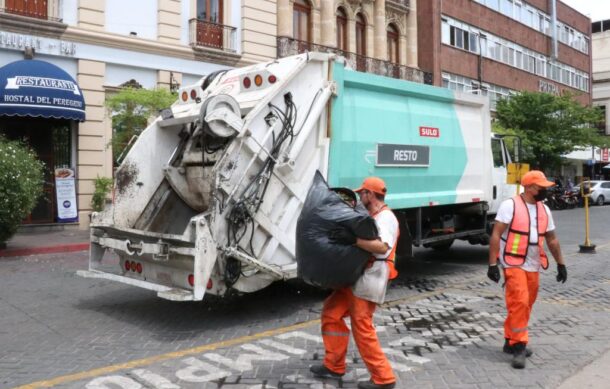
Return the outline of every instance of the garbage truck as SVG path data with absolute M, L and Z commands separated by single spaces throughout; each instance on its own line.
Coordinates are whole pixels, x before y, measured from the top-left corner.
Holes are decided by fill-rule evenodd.
M 342 57 L 324 53 L 307 53 L 260 64 L 210 74 L 195 85 L 179 89 L 178 100 L 142 132 L 115 172 L 112 201 L 103 211 L 91 214 L 89 269 L 77 272 L 82 277 L 110 280 L 154 291 L 162 298 L 177 301 L 201 301 L 206 294 L 224 296 L 228 291 L 255 292 L 278 280 L 296 278 L 295 243 L 296 222 L 315 173 L 319 171 L 331 187 L 357 188 L 365 176 L 383 177 L 389 190 L 385 200 L 397 215 L 400 225 L 399 255 L 410 256 L 415 245 L 445 250 L 457 239 L 485 245 L 498 202 L 514 193 L 516 187 L 506 184 L 506 165 L 511 159 L 502 138 L 491 135 L 488 99 L 437 87 L 351 70 Z

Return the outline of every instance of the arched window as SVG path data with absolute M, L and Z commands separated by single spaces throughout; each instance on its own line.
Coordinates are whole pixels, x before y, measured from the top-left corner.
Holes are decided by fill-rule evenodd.
M 307 1 L 303 0 L 295 0 L 293 7 L 293 38 L 300 41 L 311 42 L 311 5 Z
M 398 30 L 394 24 L 389 24 L 387 31 L 387 49 L 388 61 L 395 63 L 399 63 L 399 35 Z
M 339 50 L 348 51 L 347 34 L 347 16 L 345 10 L 341 7 L 339 7 L 336 12 L 337 34 L 337 47 Z
M 356 16 L 356 54 L 366 56 L 366 21 L 364 17 L 360 12 Z

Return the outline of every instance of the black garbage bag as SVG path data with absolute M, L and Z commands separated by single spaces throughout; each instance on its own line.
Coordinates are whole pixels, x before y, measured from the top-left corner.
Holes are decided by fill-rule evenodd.
M 296 249 L 297 275 L 307 283 L 316 287 L 336 289 L 347 286 L 353 285 L 361 275 L 368 261 L 371 257 L 370 253 L 354 246 L 335 243 L 330 241 L 329 237 L 330 231 L 339 228 L 346 228 L 358 237 L 365 239 L 375 239 L 379 234 L 374 220 L 363 205 L 357 201 L 354 193 L 348 189 L 342 188 L 336 190 L 330 189 L 320 173 L 317 171 L 297 222 L 296 237 Z M 344 201 L 345 196 L 350 197 L 351 192 L 352 201 Z

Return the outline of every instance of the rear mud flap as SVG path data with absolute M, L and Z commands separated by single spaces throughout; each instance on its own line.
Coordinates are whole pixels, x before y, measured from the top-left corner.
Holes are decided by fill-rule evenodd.
M 212 236 L 210 227 L 204 216 L 195 219 L 196 235 L 194 259 L 194 288 L 193 292 L 194 296 L 194 300 L 198 301 L 203 299 L 205 291 L 217 258 L 217 248 L 216 243 Z

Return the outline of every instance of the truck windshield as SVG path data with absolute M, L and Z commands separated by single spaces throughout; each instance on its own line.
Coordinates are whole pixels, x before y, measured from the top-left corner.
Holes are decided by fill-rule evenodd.
M 502 142 L 498 139 L 492 139 L 492 150 L 494 167 L 503 167 L 505 166 L 503 156 L 503 151 Z

